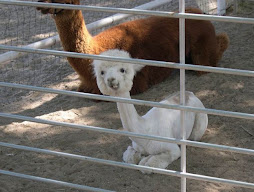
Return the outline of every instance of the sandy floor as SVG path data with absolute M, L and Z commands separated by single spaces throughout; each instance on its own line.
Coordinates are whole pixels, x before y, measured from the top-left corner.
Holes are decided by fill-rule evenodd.
M 167 192 L 165 191 L 177 192 L 180 188 L 180 178 L 155 174 L 145 175 L 138 171 L 102 165 L 64 158 L 0 147 L 0 169 L 90 186 L 118 191 Z M 131 142 L 127 137 L 112 135 L 63 127 L 46 125 L 0 118 L 0 141 L 17 144 L 112 160 L 122 162 L 122 154 Z M 115 103 L 107 102 L 95 102 L 91 100 L 65 96 L 0 88 L 0 112 L 11 113 L 52 120 L 102 127 L 119 130 L 123 129 Z M 194 72 L 188 71 L 186 77 L 186 89 L 195 93 L 202 101 L 207 108 L 235 111 L 247 113 L 254 113 L 254 88 L 253 79 L 245 77 L 211 73 L 199 77 Z M 67 90 L 76 90 L 78 83 L 78 77 L 63 58 L 31 54 L 16 61 L 10 62 L 0 67 L 0 75 L 1 81 L 21 83 Z M 235 153 L 217 152 L 219 151 L 187 147 L 187 172 L 243 181 L 254 183 L 254 157 Z M 245 24 L 221 23 L 214 23 L 217 32 L 227 32 L 231 42 L 220 63 L 221 67 L 253 70 L 254 66 L 253 54 L 254 50 L 254 26 Z M 254 149 L 254 136 L 253 121 L 209 115 L 209 127 L 201 141 L 204 142 Z M 0 175 L 0 192 L 13 192 L 78 191 L 63 187 Z M 179 72 L 177 71 L 164 82 L 153 87 L 148 91 L 132 98 L 145 100 L 158 101 L 179 89 Z M 188 180 L 187 189 L 191 192 L 249 192 L 253 190 L 221 184 Z M 36 13 L 38 19 L 50 29 L 40 29 L 46 31 L 45 34 L 54 34 L 54 25 L 49 17 L 42 17 Z M 245 3 L 240 8 L 237 16 L 254 17 L 254 3 L 250 9 Z M 180 159 L 171 164 L 168 169 L 180 171 Z M 15 44 L 14 37 L 10 35 L 4 44 Z M 143 114 L 150 108 L 136 106 L 139 113 Z M 40 39 L 44 36 L 33 36 L 33 39 Z M 13 24 L 8 19 L 9 25 Z

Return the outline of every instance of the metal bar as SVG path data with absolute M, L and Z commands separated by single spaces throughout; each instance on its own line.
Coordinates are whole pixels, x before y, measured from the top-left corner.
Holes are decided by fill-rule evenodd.
M 60 41 L 59 37 L 58 35 L 33 43 L 22 47 L 31 48 L 43 48 L 48 47 L 55 44 Z M 0 64 L 4 64 L 6 62 L 17 58 L 23 56 L 27 54 L 26 52 L 21 52 L 9 51 L 9 52 L 1 54 L 0 57 Z
M 184 18 L 180 18 L 179 21 L 179 48 L 180 62 L 181 64 L 185 64 L 185 20 Z M 180 69 L 180 105 L 185 106 L 185 69 Z M 185 174 L 186 172 L 186 144 L 181 144 L 181 172 Z M 185 118 L 185 111 L 180 111 L 180 118 L 181 132 L 182 140 L 186 140 Z M 185 11 L 185 0 L 180 0 L 179 3 L 179 13 L 184 13 Z M 181 177 L 181 192 L 186 192 L 186 177 Z
M 29 151 L 47 154 L 62 157 L 70 158 L 80 160 L 88 161 L 93 163 L 97 163 L 125 168 L 133 169 L 136 170 L 149 171 L 153 173 L 163 174 L 166 175 L 180 177 L 186 177 L 186 178 L 198 180 L 211 182 L 228 184 L 236 186 L 249 188 L 254 189 L 254 183 L 250 183 L 246 182 L 231 180 L 226 179 L 207 176 L 189 173 L 184 173 L 176 171 L 157 168 L 152 167 L 148 167 L 139 165 L 131 164 L 109 160 L 107 160 L 96 158 L 84 156 L 73 154 L 68 153 L 60 152 L 44 149 L 35 148 L 26 146 L 12 144 L 8 143 L 0 142 L 0 146 Z
M 134 14 L 139 15 L 158 16 L 176 18 L 194 19 L 197 20 L 208 20 L 226 22 L 242 23 L 249 24 L 254 24 L 254 19 L 252 18 L 235 17 L 227 16 L 204 15 L 202 14 L 180 13 L 171 12 L 159 11 L 154 11 L 142 10 L 132 9 L 120 8 L 104 7 L 92 6 L 61 4 L 32 2 L 26 1 L 18 1 L 0 0 L 0 4 L 12 5 L 25 6 L 42 7 L 53 8 L 68 9 L 75 10 L 98 11 L 117 13 Z
M 220 15 L 224 15 L 226 12 L 226 1 L 224 0 L 217 0 L 217 14 Z
M 43 119 L 24 116 L 11 114 L 4 113 L 0 113 L 0 117 L 8 118 L 13 119 L 28 121 L 44 124 L 47 124 L 56 126 L 69 127 L 77 129 L 92 131 L 100 132 L 104 133 L 120 135 L 122 136 L 135 137 L 143 139 L 153 140 L 157 141 L 173 143 L 180 144 L 178 145 L 185 144 L 194 147 L 204 148 L 216 150 L 219 150 L 227 152 L 232 152 L 249 155 L 254 155 L 254 151 L 253 149 L 249 149 L 233 147 L 213 144 L 195 141 L 184 140 L 180 139 L 170 138 L 152 135 L 148 135 L 135 133 L 134 132 L 122 131 L 91 126 L 82 125 L 70 123 L 61 122 L 49 120 L 45 120 Z
M 52 184 L 56 184 L 62 186 L 73 188 L 81 190 L 84 190 L 98 192 L 113 192 L 110 190 L 106 190 L 98 188 L 91 187 L 77 184 L 70 183 L 56 180 L 45 178 L 34 176 L 18 173 L 2 170 L 0 170 L 0 174 L 11 176 L 17 177 L 19 178 L 28 179 L 30 180 L 42 182 Z
M 102 56 L 98 55 L 94 55 L 79 53 L 63 51 L 50 50 L 44 49 L 38 49 L 19 47 L 14 46 L 0 45 L 0 49 L 31 53 L 52 55 L 77 58 L 92 59 L 111 61 L 115 61 L 133 64 L 149 65 L 150 66 L 165 67 L 179 69 L 194 70 L 201 71 L 218 73 L 243 76 L 254 77 L 254 71 L 244 70 L 226 68 L 214 67 L 203 66 L 199 65 L 187 64 L 183 64 L 171 62 L 156 61 L 140 59 L 131 59 L 116 57 Z
M 35 91 L 48 93 L 59 94 L 78 97 L 91 99 L 107 101 L 126 103 L 146 106 L 163 108 L 170 109 L 182 110 L 199 113 L 204 113 L 208 114 L 221 116 L 238 118 L 254 120 L 254 114 L 243 113 L 239 112 L 226 111 L 206 108 L 207 109 L 186 106 L 176 105 L 170 105 L 157 102 L 133 99 L 129 99 L 118 97 L 100 95 L 88 93 L 74 92 L 75 91 L 60 90 L 49 88 L 39 87 L 12 83 L 0 82 L 0 86 L 13 88 L 17 88 L 22 89 Z

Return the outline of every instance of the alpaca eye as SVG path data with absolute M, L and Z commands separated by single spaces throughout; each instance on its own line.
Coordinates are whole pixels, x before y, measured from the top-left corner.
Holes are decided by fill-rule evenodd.
M 126 72 L 124 68 L 121 68 L 120 71 L 121 73 L 125 73 Z
M 104 71 L 101 71 L 101 75 L 104 75 Z

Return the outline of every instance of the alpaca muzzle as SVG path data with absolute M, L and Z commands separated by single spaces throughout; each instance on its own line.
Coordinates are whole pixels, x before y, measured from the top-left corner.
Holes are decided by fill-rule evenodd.
M 117 90 L 119 87 L 119 82 L 114 78 L 109 78 L 108 80 L 107 78 L 108 86 L 112 89 Z

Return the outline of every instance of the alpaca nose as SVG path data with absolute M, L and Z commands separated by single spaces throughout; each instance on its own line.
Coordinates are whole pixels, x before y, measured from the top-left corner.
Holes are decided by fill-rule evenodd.
M 109 87 L 113 89 L 118 89 L 119 85 L 119 84 L 116 80 L 115 78 L 109 78 L 107 79 Z

